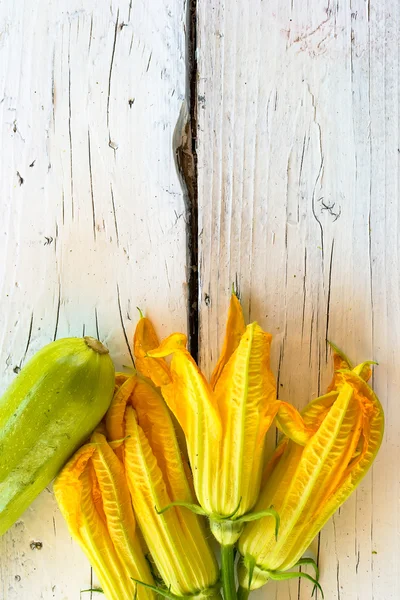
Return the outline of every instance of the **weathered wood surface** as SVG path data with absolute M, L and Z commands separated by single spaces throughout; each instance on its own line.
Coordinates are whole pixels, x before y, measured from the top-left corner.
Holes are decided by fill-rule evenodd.
M 300 407 L 324 389 L 331 372 L 325 338 L 333 340 L 355 360 L 372 358 L 378 361 L 373 383 L 387 412 L 385 441 L 375 466 L 354 495 L 325 528 L 313 547 L 320 563 L 325 597 L 331 600 L 396 600 L 400 597 L 399 472 L 400 413 L 397 404 L 400 373 L 397 358 L 400 339 L 399 292 L 398 114 L 399 4 L 397 0 L 290 1 L 206 0 L 197 3 L 197 129 L 199 220 L 200 348 L 202 365 L 209 371 L 221 340 L 232 281 L 238 284 L 248 318 L 258 320 L 275 335 L 273 360 L 281 397 Z M 162 334 L 186 327 L 186 238 L 183 196 L 174 165 L 173 134 L 187 90 L 185 57 L 186 3 L 182 0 L 129 2 L 82 0 L 30 3 L 7 0 L 0 5 L 1 218 L 0 223 L 0 392 L 25 362 L 39 347 L 57 337 L 86 333 L 99 336 L 109 346 L 118 367 L 131 361 L 128 349 L 138 305 L 145 308 Z M 92 584 L 91 568 L 68 534 L 48 488 L 0 543 L 0 598 L 6 600 L 75 600 L 92 597 L 80 592 Z M 308 582 L 295 581 L 267 586 L 255 597 L 306 600 L 312 591 Z
M 385 407 L 387 423 L 384 444 L 373 469 L 353 496 L 325 528 L 313 547 L 320 563 L 325 598 L 332 600 L 396 600 L 400 597 L 399 472 L 400 447 L 399 442 L 400 413 L 397 399 L 400 380 L 398 355 L 400 336 L 399 291 L 399 137 L 398 132 L 399 2 L 375 0 L 309 1 L 215 0 L 198 4 L 198 122 L 200 294 L 200 345 L 202 362 L 209 371 L 222 338 L 226 310 L 232 282 L 237 282 L 248 318 L 258 320 L 274 334 L 274 367 L 278 375 L 280 397 L 300 407 L 323 390 L 332 372 L 325 338 L 342 347 L 354 360 L 376 359 L 379 363 L 372 382 Z M 313 585 L 295 579 L 289 583 L 271 584 L 258 593 L 258 598 L 308 600 Z
M 0 117 L 1 128 L 0 313 L 0 386 L 2 392 L 26 360 L 39 348 L 59 336 L 97 335 L 108 345 L 117 366 L 132 364 L 128 349 L 139 305 L 154 319 L 161 334 L 186 327 L 186 240 L 183 197 L 174 162 L 173 134 L 185 96 L 186 73 L 184 29 L 187 11 L 182 1 L 122 2 L 68 0 L 29 2 L 7 0 L 0 4 Z M 91 587 L 91 568 L 78 547 L 72 542 L 48 488 L 21 519 L 0 541 L 0 599 L 5 600 L 74 600 L 96 597 L 80 591 Z

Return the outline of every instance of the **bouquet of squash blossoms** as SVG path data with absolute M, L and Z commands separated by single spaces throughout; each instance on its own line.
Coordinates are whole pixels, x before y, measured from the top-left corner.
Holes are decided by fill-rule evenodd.
M 291 405 L 277 399 L 275 379 L 270 369 L 271 335 L 254 322 L 246 326 L 238 297 L 232 294 L 222 352 L 209 382 L 204 376 L 186 348 L 186 336 L 175 332 L 160 343 L 150 321 L 141 316 L 134 335 L 135 374 L 117 373 L 114 398 L 102 424 L 94 431 L 89 442 L 78 450 L 59 475 L 54 486 L 56 498 L 72 534 L 88 556 L 107 600 L 152 600 L 159 596 L 170 598 L 204 598 L 246 599 L 250 592 L 272 581 L 301 577 L 311 580 L 321 592 L 316 561 L 302 556 L 325 523 L 355 489 L 372 464 L 382 440 L 384 419 L 381 405 L 368 383 L 371 374 L 370 361 L 354 367 L 346 356 L 333 346 L 334 375 L 326 394 L 310 402 L 301 414 Z M 264 462 L 264 448 L 267 431 L 275 424 L 282 434 L 274 453 Z M 220 545 L 220 567 L 215 554 L 213 537 Z M 302 564 L 313 568 L 311 572 L 295 570 Z M 178 442 L 180 428 L 187 444 Z

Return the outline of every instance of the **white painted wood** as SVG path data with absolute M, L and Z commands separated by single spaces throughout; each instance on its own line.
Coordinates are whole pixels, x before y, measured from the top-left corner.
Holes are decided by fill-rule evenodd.
M 131 364 L 128 349 L 137 315 L 136 305 L 146 310 L 163 336 L 172 329 L 186 329 L 184 202 L 174 163 L 172 145 L 173 133 L 185 95 L 185 2 L 177 1 L 62 0 L 31 2 L 5 0 L 0 5 L 0 135 L 1 143 L 0 218 L 0 386 L 2 392 L 20 367 L 38 349 L 56 337 L 86 334 L 97 336 L 107 344 L 118 367 Z M 71 541 L 49 489 L 44 492 L 16 525 L 0 541 L 0 599 L 5 600 L 76 600 L 92 597 L 79 591 L 91 585 L 91 568 L 78 547 Z M 42 542 L 42 549 L 29 547 L 32 542 Z
M 198 3 L 198 140 L 201 306 L 200 321 L 200 343 L 202 364 L 209 372 L 222 340 L 226 311 L 232 282 L 238 281 L 247 317 L 258 320 L 275 335 L 273 365 L 278 377 L 280 397 L 300 407 L 324 389 L 332 371 L 324 338 L 332 339 L 356 361 L 373 358 L 379 362 L 372 382 L 386 410 L 387 425 L 384 443 L 374 467 L 353 496 L 325 528 L 313 548 L 318 552 L 325 598 L 332 600 L 398 600 L 400 593 L 399 477 L 400 371 L 397 357 L 400 338 L 399 287 L 399 125 L 399 2 L 390 0 L 290 1 L 210 0 Z M 298 580 L 267 586 L 254 597 L 308 600 L 312 585 Z

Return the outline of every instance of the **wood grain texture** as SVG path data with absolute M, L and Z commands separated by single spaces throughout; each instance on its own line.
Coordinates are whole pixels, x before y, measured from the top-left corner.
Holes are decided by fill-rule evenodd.
M 399 541 L 399 436 L 400 414 L 397 398 L 400 381 L 400 370 L 397 359 L 400 337 L 399 290 L 399 49 L 399 3 L 387 0 L 279 1 L 210 0 L 198 3 L 198 124 L 197 137 L 199 197 L 200 343 L 202 364 L 209 373 L 221 344 L 232 281 L 237 283 L 248 319 L 256 319 L 274 334 L 273 365 L 277 378 L 280 397 L 302 407 L 324 389 L 332 372 L 326 337 L 338 344 L 353 360 L 374 359 L 379 362 L 372 382 L 385 407 L 387 422 L 384 443 L 372 472 L 312 545 L 322 570 L 322 584 L 328 600 L 394 600 L 400 598 Z M 305 600 L 311 596 L 311 583 L 295 580 L 266 586 L 254 597 L 281 600 Z
M 61 0 L 29 3 L 17 0 L 0 4 L 0 136 L 1 142 L 0 219 L 0 386 L 2 392 L 28 358 L 39 348 L 56 338 L 86 334 L 98 337 L 107 344 L 118 368 L 132 364 L 129 346 L 140 305 L 155 322 L 160 334 L 186 327 L 186 240 L 183 196 L 174 163 L 173 134 L 185 96 L 185 3 L 177 0 L 145 2 Z M 0 541 L 0 599 L 5 600 L 74 600 L 96 597 L 80 591 L 91 586 L 91 569 L 76 544 L 71 542 L 49 487 L 21 519 Z

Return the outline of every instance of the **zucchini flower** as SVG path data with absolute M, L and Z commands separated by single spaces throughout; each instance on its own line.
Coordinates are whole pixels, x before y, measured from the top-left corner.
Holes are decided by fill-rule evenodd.
M 133 375 L 125 380 L 116 392 L 106 417 L 106 428 L 110 440 L 123 440 L 122 444 L 114 450 L 123 461 L 133 505 L 144 539 L 150 551 L 157 569 L 169 590 L 158 590 L 164 595 L 197 597 L 220 598 L 218 565 L 207 541 L 204 526 L 199 516 L 182 507 L 174 507 L 164 513 L 161 509 L 178 499 L 193 504 L 194 498 L 188 466 L 181 455 L 170 414 L 160 394 L 150 381 L 139 375 Z
M 143 581 L 150 585 L 155 585 L 136 532 L 134 513 L 122 465 L 102 433 L 96 432 L 92 436 L 91 441 L 76 452 L 60 473 L 55 482 L 54 489 L 56 499 L 73 538 L 79 543 L 92 565 L 107 600 L 131 600 L 137 595 L 138 600 L 154 600 L 156 596 L 152 590 L 144 587 L 136 587 L 135 579 Z
M 317 567 L 312 559 L 301 558 L 313 539 L 332 515 L 352 493 L 369 469 L 380 447 L 384 426 L 383 410 L 375 394 L 366 382 L 370 375 L 370 363 L 364 363 L 353 369 L 348 359 L 334 348 L 334 364 L 337 369 L 327 394 L 310 403 L 302 414 L 306 426 L 317 429 L 305 445 L 299 445 L 286 437 L 282 439 L 267 466 L 264 475 L 264 483 L 256 508 L 259 512 L 273 504 L 280 517 L 279 537 L 275 538 L 275 531 L 268 518 L 247 524 L 239 540 L 238 546 L 242 559 L 239 569 L 240 597 L 245 598 L 250 590 L 259 588 L 270 579 L 275 580 L 303 577 L 310 579 L 318 586 L 318 570 L 315 581 L 309 574 L 290 571 L 295 566 L 310 563 Z
M 256 502 L 260 488 L 265 436 L 275 417 L 279 427 L 292 438 L 303 444 L 311 433 L 293 407 L 276 399 L 276 383 L 270 368 L 270 348 L 272 336 L 254 322 L 246 327 L 240 303 L 234 293 L 231 298 L 225 338 L 221 355 L 208 383 L 186 348 L 186 336 L 178 333 L 172 334 L 159 345 L 150 321 L 144 318 L 140 320 L 135 334 L 134 347 L 138 368 L 153 380 L 154 384 L 161 387 L 162 394 L 168 406 L 177 419 L 185 434 L 196 494 L 201 507 L 191 506 L 209 517 L 213 534 L 223 546 L 233 546 L 244 526 L 244 522 L 262 515 L 249 514 Z M 267 507 L 262 513 L 278 518 L 274 510 Z M 173 359 L 169 368 L 163 358 L 171 354 Z

